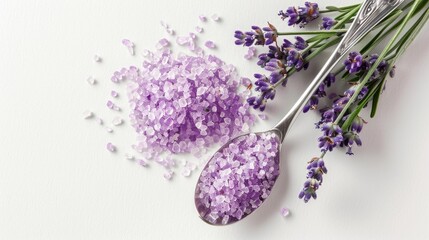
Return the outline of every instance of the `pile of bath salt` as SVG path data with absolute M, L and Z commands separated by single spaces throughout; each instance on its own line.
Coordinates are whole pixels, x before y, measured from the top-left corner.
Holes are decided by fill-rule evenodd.
M 205 153 L 207 147 L 217 142 L 225 143 L 232 137 L 244 132 L 248 132 L 250 127 L 254 124 L 254 116 L 249 113 L 249 106 L 244 100 L 245 96 L 237 91 L 241 81 L 233 66 L 225 64 L 222 60 L 212 55 L 204 56 L 192 56 L 180 54 L 176 57 L 168 47 L 168 44 L 163 44 L 161 48 L 154 52 L 146 52 L 147 58 L 143 63 L 141 68 L 131 67 L 125 71 L 115 74 L 112 79 L 115 83 L 123 79 L 128 79 L 128 94 L 131 111 L 130 116 L 130 121 L 138 136 L 134 148 L 148 159 L 156 157 L 161 153 L 191 153 L 196 156 L 200 156 Z
M 122 44 L 132 56 L 141 54 L 145 59 L 141 65 L 137 66 L 124 67 L 114 72 L 110 80 L 117 84 L 118 89 L 109 89 L 110 97 L 106 105 L 116 115 L 111 123 L 105 122 L 101 115 L 92 112 L 88 110 L 84 112 L 84 119 L 93 119 L 110 134 L 119 133 L 121 125 L 128 125 L 123 123 L 127 122 L 121 115 L 125 109 L 117 105 L 118 101 L 120 83 L 126 83 L 128 99 L 130 105 L 129 122 L 136 132 L 138 141 L 130 147 L 139 154 L 125 153 L 125 158 L 136 162 L 145 167 L 149 165 L 149 161 L 157 163 L 165 168 L 164 178 L 170 180 L 178 168 L 175 154 L 186 153 L 192 154 L 198 158 L 181 161 L 183 166 L 181 175 L 188 177 L 197 168 L 198 160 L 205 160 L 207 156 L 203 156 L 209 147 L 216 143 L 223 144 L 233 137 L 244 132 L 248 132 L 255 121 L 255 117 L 250 113 L 250 107 L 245 100 L 250 93 L 251 80 L 244 78 L 240 78 L 236 71 L 234 66 L 227 64 L 217 57 L 206 53 L 215 51 L 218 45 L 209 39 L 201 43 L 202 33 L 207 32 L 200 26 L 195 26 L 195 33 L 191 32 L 185 35 L 176 36 L 175 31 L 166 22 L 160 22 L 173 42 L 163 37 L 156 45 L 156 50 L 152 52 L 147 50 L 140 52 L 135 51 L 135 45 L 131 40 L 123 39 Z M 124 151 L 109 140 L 106 146 L 107 150 L 115 155 Z M 217 22 L 221 20 L 215 13 L 210 19 L 204 16 L 199 16 L 201 25 L 210 20 Z M 169 47 L 178 47 L 178 52 L 184 50 L 190 54 L 174 54 Z M 97 85 L 99 80 L 91 76 L 86 81 L 93 86 Z M 93 60 L 98 64 L 102 63 L 102 58 L 96 54 Z

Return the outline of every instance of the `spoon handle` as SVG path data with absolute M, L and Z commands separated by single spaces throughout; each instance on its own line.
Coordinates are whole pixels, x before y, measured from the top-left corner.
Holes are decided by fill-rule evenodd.
M 405 0 L 365 0 L 362 4 L 353 22 L 344 36 L 342 40 L 317 75 L 290 110 L 285 116 L 274 128 L 281 132 L 281 141 L 283 141 L 289 129 L 301 111 L 312 95 L 342 57 L 376 25 L 383 19 L 400 5 Z

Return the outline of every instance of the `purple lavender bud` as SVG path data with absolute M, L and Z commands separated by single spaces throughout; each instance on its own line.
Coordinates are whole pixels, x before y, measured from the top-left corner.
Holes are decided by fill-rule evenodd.
M 313 110 L 317 108 L 319 101 L 319 99 L 315 96 L 313 95 L 305 106 L 304 105 L 303 112 L 305 113 L 309 111 L 309 110 Z
M 268 23 L 268 27 L 265 27 L 261 30 L 265 31 L 264 38 L 265 36 L 265 45 L 269 45 L 276 41 L 277 37 L 277 30 L 272 24 Z
M 267 99 L 273 100 L 275 97 L 276 91 L 274 90 L 272 90 L 270 91 L 264 95 L 264 98 Z
M 238 39 L 235 42 L 236 45 L 242 45 L 246 42 L 244 40 L 246 36 L 245 35 L 243 32 L 236 30 L 238 31 L 235 31 L 234 37 Z
M 325 78 L 323 82 L 326 86 L 326 87 L 330 87 L 335 81 L 336 79 L 334 74 L 333 73 L 329 73 L 327 77 Z
M 279 81 L 280 81 L 284 76 L 285 75 L 277 71 L 276 72 L 272 72 L 270 75 L 269 80 L 271 84 L 275 84 Z
M 288 55 L 286 59 L 287 63 L 286 61 L 287 66 L 292 67 L 296 65 L 300 57 L 301 57 L 299 52 L 298 51 L 294 49 L 290 49 L 288 53 Z
M 250 105 L 252 106 L 252 104 L 253 106 L 256 100 L 256 97 L 254 96 L 251 97 L 247 98 L 247 100 L 246 100 L 249 104 Z
M 353 121 L 351 126 L 351 130 L 356 132 L 359 133 L 360 133 L 363 127 L 364 122 L 362 118 L 358 116 L 356 116 Z
M 303 37 L 297 36 L 295 37 L 296 41 L 294 45 L 298 50 L 304 50 L 308 45 L 308 43 L 302 38 Z
M 255 81 L 255 85 L 261 87 L 267 87 L 270 85 L 264 80 L 266 79 L 262 79 Z
M 299 7 L 299 9 L 298 11 L 301 19 L 300 23 L 300 27 L 304 27 L 306 24 L 315 19 L 318 18 L 319 14 L 319 10 L 318 5 L 319 4 L 315 3 L 306 2 L 304 7 Z
M 355 73 L 360 71 L 363 63 L 363 58 L 361 54 L 357 52 L 351 52 L 349 55 L 348 60 L 347 58 L 344 62 L 345 68 L 350 73 Z
M 257 63 L 257 65 L 262 66 L 260 67 L 265 67 L 266 63 L 268 63 L 269 62 L 271 58 L 269 57 L 267 53 L 263 53 L 258 56 L 259 60 Z
M 334 109 L 330 109 L 328 110 L 324 112 L 323 111 L 322 118 L 322 122 L 326 123 L 331 122 L 333 122 L 335 120 L 336 116 Z
M 321 24 L 320 29 L 329 30 L 338 22 L 333 19 L 328 17 L 323 17 L 322 20 L 322 26 Z
M 319 144 L 319 148 L 320 148 L 322 152 L 331 151 L 337 146 L 341 144 L 343 140 L 342 131 L 340 127 L 336 124 L 331 123 L 327 123 L 322 126 L 322 128 L 323 136 L 322 136 L 318 138 Z
M 294 44 L 292 44 L 289 40 L 285 39 L 283 41 L 282 48 L 284 49 L 289 48 L 294 46 Z
M 301 21 L 300 18 L 298 11 L 295 7 L 287 7 L 289 8 L 285 11 L 287 12 L 281 11 L 279 11 L 278 15 L 280 16 L 282 20 L 289 18 L 288 23 L 289 27 L 290 26 L 297 24 Z

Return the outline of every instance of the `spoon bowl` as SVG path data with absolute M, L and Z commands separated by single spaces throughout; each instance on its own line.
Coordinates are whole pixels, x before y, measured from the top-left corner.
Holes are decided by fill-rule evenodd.
M 208 162 L 204 168 L 198 180 L 195 191 L 195 202 L 197 210 L 202 220 L 213 225 L 227 225 L 238 221 L 246 217 L 259 207 L 266 199 L 269 195 L 279 175 L 279 156 L 281 144 L 281 134 L 279 130 L 274 129 L 266 132 L 252 133 L 245 134 L 234 138 L 222 146 L 213 156 Z

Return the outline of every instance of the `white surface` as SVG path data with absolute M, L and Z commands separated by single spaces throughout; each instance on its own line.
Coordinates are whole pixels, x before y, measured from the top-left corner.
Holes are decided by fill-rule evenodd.
M 276 15 L 278 10 L 304 1 L 232 1 L 228 0 L 208 1 L 83 1 L 25 1 L 1 0 L 0 5 L 0 103 L 0 239 L 284 239 L 428 239 L 429 196 L 427 192 L 428 146 L 427 76 L 428 54 L 427 42 L 429 36 L 427 27 L 399 62 L 395 79 L 389 81 L 387 89 L 381 100 L 378 115 L 367 124 L 362 135 L 364 147 L 355 150 L 356 155 L 350 158 L 340 151 L 326 155 L 326 163 L 329 171 L 319 192 L 319 200 L 305 204 L 297 198 L 305 178 L 307 160 L 318 154 L 316 139 L 320 133 L 312 127 L 317 118 L 315 113 L 301 115 L 285 143 L 282 154 L 282 173 L 269 199 L 261 208 L 242 222 L 227 227 L 213 227 L 201 222 L 194 208 L 193 197 L 196 174 L 189 178 L 176 175 L 173 182 L 163 180 L 161 167 L 153 163 L 148 170 L 124 158 L 135 138 L 128 121 L 111 135 L 93 121 L 82 120 L 82 111 L 89 109 L 102 116 L 107 123 L 115 116 L 104 106 L 115 86 L 109 79 L 110 74 L 119 67 L 140 63 L 141 56 L 131 57 L 120 42 L 123 37 L 135 41 L 138 54 L 145 48 L 153 48 L 157 40 L 166 35 L 158 20 L 167 21 L 179 34 L 185 34 L 201 24 L 205 29 L 201 39 L 212 39 L 219 47 L 217 54 L 224 60 L 237 66 L 242 75 L 249 76 L 260 69 L 244 60 L 245 49 L 234 46 L 232 34 L 235 29 L 247 29 L 252 25 L 263 25 L 268 20 L 280 28 L 287 29 Z M 256 129 L 265 129 L 280 119 L 323 63 L 322 57 L 307 72 L 293 77 L 288 88 L 280 91 L 274 104 L 270 104 L 269 121 L 258 125 Z M 211 15 L 217 12 L 223 22 L 200 24 L 198 14 Z M 120 152 L 114 156 L 104 149 L 109 140 L 118 145 Z M 119 105 L 127 109 L 124 85 L 118 88 L 120 94 Z M 282 218 L 279 212 L 282 207 L 289 207 L 292 213 L 288 218 Z M 93 87 L 85 82 L 89 75 L 95 76 L 100 83 Z M 93 62 L 94 53 L 104 58 L 100 65 Z M 358 2 L 334 0 L 331 5 Z

